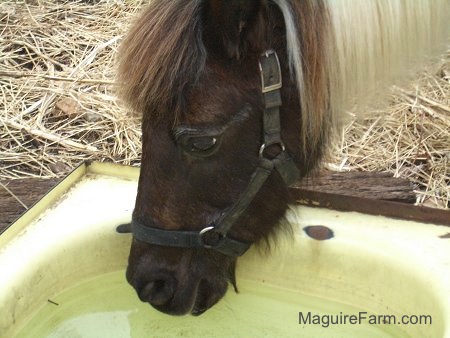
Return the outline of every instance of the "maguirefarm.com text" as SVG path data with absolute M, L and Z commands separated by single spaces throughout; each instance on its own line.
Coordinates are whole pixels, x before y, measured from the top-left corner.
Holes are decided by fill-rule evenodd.
M 299 324 L 308 325 L 320 325 L 325 328 L 334 325 L 359 325 L 363 324 L 378 325 L 387 325 L 391 324 L 398 325 L 432 325 L 432 317 L 429 315 L 403 315 L 399 316 L 393 315 L 379 315 L 369 314 L 366 312 L 359 312 L 355 314 L 344 314 L 341 312 L 338 314 L 314 314 L 311 312 L 299 312 Z

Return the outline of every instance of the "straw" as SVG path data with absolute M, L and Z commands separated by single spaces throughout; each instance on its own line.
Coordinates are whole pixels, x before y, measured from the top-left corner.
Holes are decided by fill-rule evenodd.
M 139 165 L 141 146 L 140 120 L 128 111 L 116 100 L 114 80 L 116 52 L 122 38 L 136 14 L 146 1 L 105 0 L 97 1 L 28 0 L 24 1 L 1 1 L 0 6 L 0 180 L 30 177 L 52 178 L 63 176 L 84 160 L 108 161 L 130 165 Z M 334 143 L 326 165 L 335 170 L 389 171 L 398 177 L 406 177 L 412 181 L 417 191 L 417 204 L 449 209 L 450 187 L 450 54 L 437 62 L 437 71 L 424 73 L 408 86 L 394 89 L 388 106 L 382 110 L 367 112 L 365 120 L 353 120 L 345 128 L 339 142 Z
M 340 143 L 336 144 L 332 153 L 329 165 L 336 170 L 386 171 L 392 173 L 396 177 L 408 178 L 413 184 L 417 197 L 417 204 L 446 209 L 450 207 L 450 70 L 450 54 L 447 54 L 430 70 L 423 73 L 414 81 L 402 88 L 393 87 L 389 104 L 382 110 L 377 110 L 365 112 L 366 119 L 360 120 L 354 120 L 345 127 Z
M 142 6 L 142 1 L 101 1 L 3 1 L 0 6 L 0 179 L 10 179 L 28 177 L 39 177 L 48 178 L 62 176 L 84 160 L 112 161 L 125 164 L 139 164 L 140 152 L 140 122 L 116 102 L 114 80 L 116 50 L 130 20 Z

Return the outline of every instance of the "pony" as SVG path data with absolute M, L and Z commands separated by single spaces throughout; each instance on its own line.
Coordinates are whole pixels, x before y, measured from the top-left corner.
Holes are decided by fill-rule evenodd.
M 221 299 L 231 284 L 237 292 L 235 270 L 237 259 L 254 243 L 267 243 L 280 226 L 291 199 L 287 187 L 317 167 L 329 142 L 329 136 L 347 109 L 370 100 L 388 85 L 401 78 L 428 57 L 442 53 L 448 45 L 449 0 L 152 0 L 128 32 L 119 49 L 118 81 L 122 100 L 134 111 L 142 115 L 142 158 L 136 201 L 131 223 L 117 230 L 133 234 L 126 277 L 140 299 L 158 310 L 171 315 L 201 315 Z

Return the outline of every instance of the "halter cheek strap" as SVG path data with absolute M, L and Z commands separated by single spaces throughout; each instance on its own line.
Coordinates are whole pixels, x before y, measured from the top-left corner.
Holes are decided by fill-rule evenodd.
M 245 253 L 252 244 L 234 239 L 227 236 L 229 230 L 251 203 L 272 172 L 276 170 L 287 186 L 293 183 L 299 178 L 299 171 L 291 157 L 287 152 L 281 138 L 280 114 L 279 109 L 282 104 L 280 91 L 282 85 L 280 64 L 276 52 L 269 50 L 260 56 L 259 64 L 261 73 L 262 89 L 265 105 L 263 116 L 263 142 L 260 148 L 258 165 L 253 173 L 247 186 L 236 202 L 220 216 L 217 220 L 200 231 L 165 230 L 146 226 L 134 220 L 129 224 L 119 225 L 116 230 L 120 233 L 127 233 L 132 232 L 135 239 L 151 244 L 173 247 L 192 248 L 205 248 L 215 250 L 229 256 L 237 257 Z M 266 150 L 275 146 L 279 153 L 274 157 L 269 157 Z

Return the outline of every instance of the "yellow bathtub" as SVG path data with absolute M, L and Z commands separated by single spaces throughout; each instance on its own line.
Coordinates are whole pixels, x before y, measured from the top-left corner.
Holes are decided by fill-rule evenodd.
M 343 212 L 297 205 L 292 207 L 287 216 L 294 228 L 294 238 L 280 237 L 276 246 L 269 255 L 254 248 L 238 261 L 238 295 L 230 290 L 224 299 L 200 317 L 174 317 L 162 314 L 140 302 L 132 289 L 125 281 L 124 275 L 131 236 L 117 234 L 114 227 L 130 220 L 137 188 L 138 169 L 108 164 L 93 163 L 79 167 L 0 236 L 0 338 L 27 337 L 198 337 L 415 337 L 450 338 L 450 243 L 448 226 L 398 220 L 352 212 Z M 305 228 L 332 230 L 333 238 L 317 241 Z

